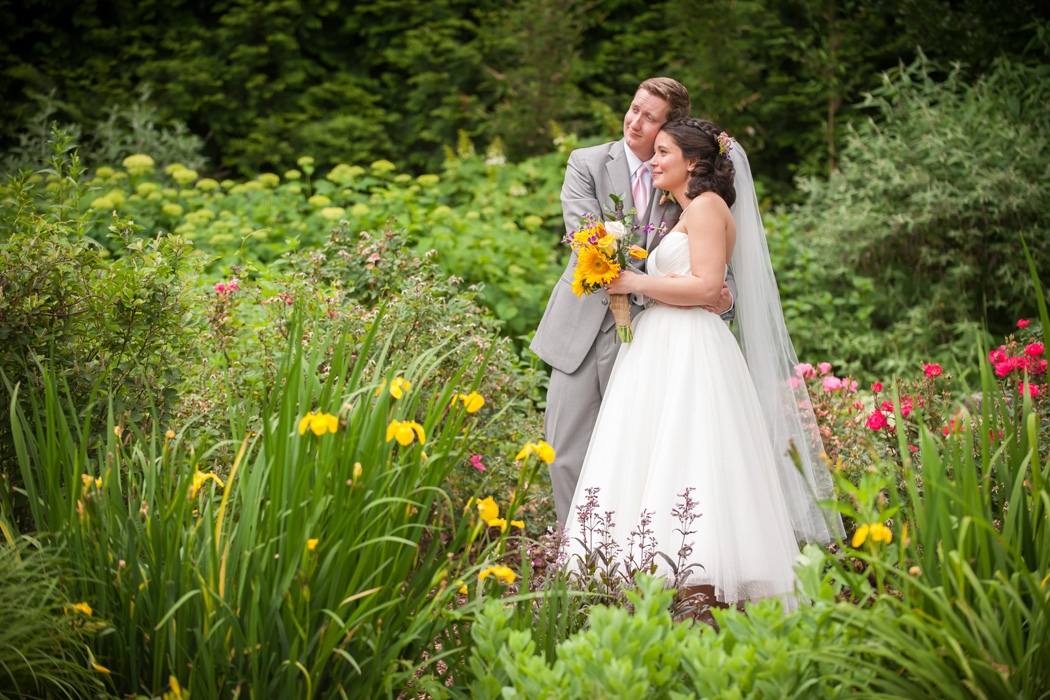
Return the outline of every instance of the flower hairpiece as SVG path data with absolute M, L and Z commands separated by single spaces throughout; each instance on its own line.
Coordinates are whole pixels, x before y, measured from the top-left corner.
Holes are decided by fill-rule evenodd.
M 717 136 L 717 140 L 719 147 L 719 155 L 728 156 L 732 148 L 732 138 L 724 131 Z

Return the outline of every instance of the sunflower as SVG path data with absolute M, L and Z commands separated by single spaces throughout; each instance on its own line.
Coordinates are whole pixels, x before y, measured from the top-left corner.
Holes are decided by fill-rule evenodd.
M 604 285 L 617 277 L 619 273 L 619 267 L 616 262 L 610 260 L 598 250 L 589 246 L 580 249 L 578 253 L 577 268 L 581 274 L 583 283 L 592 287 L 596 287 Z
M 578 298 L 591 293 L 592 290 L 585 285 L 583 277 L 580 271 L 575 269 L 572 285 L 572 291 Z

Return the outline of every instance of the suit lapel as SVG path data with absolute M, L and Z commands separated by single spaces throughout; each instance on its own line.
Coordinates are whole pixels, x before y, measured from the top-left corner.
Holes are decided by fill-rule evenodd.
M 622 140 L 615 143 L 609 152 L 609 159 L 605 166 L 612 188 L 612 193 L 625 198 L 625 210 L 629 210 L 634 204 L 630 184 L 630 174 L 628 173 L 627 158 Z M 611 206 L 611 201 L 600 203 L 603 208 L 602 215 L 606 206 Z

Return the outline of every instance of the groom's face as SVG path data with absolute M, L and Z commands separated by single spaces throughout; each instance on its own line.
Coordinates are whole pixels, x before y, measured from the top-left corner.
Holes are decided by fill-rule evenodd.
M 646 161 L 651 158 L 654 152 L 654 143 L 662 125 L 666 122 L 669 105 L 664 99 L 655 96 L 644 89 L 639 89 L 634 97 L 630 106 L 624 118 L 624 135 L 627 145 L 641 160 Z

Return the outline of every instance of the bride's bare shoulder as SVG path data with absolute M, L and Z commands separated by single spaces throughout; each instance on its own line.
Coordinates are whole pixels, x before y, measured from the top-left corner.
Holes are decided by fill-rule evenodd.
M 691 202 L 684 213 L 687 226 L 691 222 L 699 223 L 703 221 L 726 219 L 732 220 L 732 215 L 730 209 L 723 198 L 714 192 L 704 192 Z

